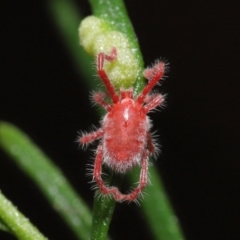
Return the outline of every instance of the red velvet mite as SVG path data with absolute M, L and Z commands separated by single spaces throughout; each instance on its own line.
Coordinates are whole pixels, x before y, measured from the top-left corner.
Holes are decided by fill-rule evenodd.
M 133 92 L 133 88 L 127 89 L 120 88 L 120 94 L 117 93 L 110 81 L 104 69 L 104 61 L 115 61 L 117 58 L 117 49 L 113 48 L 110 55 L 103 53 L 99 53 L 97 57 L 97 71 L 99 76 L 107 89 L 108 95 L 102 92 L 95 92 L 93 95 L 93 100 L 107 111 L 101 123 L 101 127 L 93 132 L 81 135 L 79 139 L 80 144 L 85 145 L 99 139 L 99 144 L 97 148 L 93 171 L 93 180 L 96 182 L 101 194 L 112 196 L 117 202 L 129 201 L 136 201 L 148 182 L 148 160 L 149 156 L 156 154 L 158 150 L 157 145 L 153 139 L 150 131 L 151 125 L 150 120 L 147 114 L 158 107 L 163 105 L 164 100 L 164 96 L 158 93 L 151 93 L 152 88 L 156 85 L 163 76 L 167 65 L 164 62 L 158 61 L 150 68 L 145 69 L 143 73 L 144 77 L 148 80 L 148 84 L 144 87 L 142 91 L 138 96 L 134 96 Z M 128 194 L 122 194 L 117 187 L 111 186 L 107 186 L 102 179 L 102 167 L 103 163 L 114 171 L 124 173 L 131 169 L 137 165 L 141 166 L 140 176 L 138 186 Z M 109 96 L 112 102 L 111 104 L 105 99 Z

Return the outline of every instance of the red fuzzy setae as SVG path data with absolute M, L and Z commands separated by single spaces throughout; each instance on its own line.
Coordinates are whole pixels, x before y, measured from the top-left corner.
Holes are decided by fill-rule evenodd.
M 104 69 L 104 61 L 115 61 L 117 58 L 117 49 L 113 48 L 110 55 L 103 53 L 99 53 L 97 59 L 97 68 L 98 74 L 103 82 L 113 103 L 108 103 L 105 99 L 108 95 L 102 92 L 95 92 L 93 95 L 93 101 L 105 108 L 107 112 L 103 119 L 101 128 L 93 132 L 86 134 L 82 134 L 79 141 L 82 145 L 90 143 L 98 139 L 101 139 L 97 148 L 93 171 L 93 180 L 96 181 L 98 187 L 102 195 L 113 196 L 115 200 L 119 202 L 126 201 L 136 201 L 148 182 L 148 157 L 157 153 L 157 147 L 152 138 L 150 131 L 151 125 L 147 113 L 161 105 L 164 100 L 164 96 L 158 93 L 150 93 L 152 89 L 164 75 L 166 63 L 160 61 L 156 62 L 153 67 L 145 69 L 143 74 L 149 81 L 142 91 L 137 97 L 133 96 L 133 89 L 120 89 L 120 94 L 117 94 Z M 124 173 L 137 165 L 141 166 L 140 176 L 138 186 L 128 194 L 121 193 L 117 187 L 107 187 L 102 178 L 102 164 L 106 165 L 116 172 Z

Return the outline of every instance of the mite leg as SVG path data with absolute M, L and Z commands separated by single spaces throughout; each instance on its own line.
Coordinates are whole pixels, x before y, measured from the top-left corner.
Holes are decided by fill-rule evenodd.
M 119 100 L 119 98 L 116 92 L 107 75 L 107 74 L 103 68 L 104 67 L 104 63 L 105 59 L 108 61 L 114 61 L 117 57 L 117 52 L 116 48 L 112 48 L 111 54 L 109 55 L 104 54 L 106 53 L 99 53 L 97 59 L 97 69 L 99 77 L 101 78 L 105 86 L 113 101 L 113 103 L 117 103 Z
M 153 142 L 151 134 L 148 132 L 147 135 L 147 141 L 148 149 L 151 155 L 157 153 L 158 151 L 157 145 L 156 147 L 154 143 L 155 142 Z
M 97 130 L 97 131 L 86 134 L 81 134 L 83 135 L 79 138 L 79 142 L 82 144 L 87 144 L 92 142 L 102 137 L 104 133 L 102 129 L 101 128 Z
M 148 180 L 148 163 L 147 159 L 149 155 L 147 149 L 145 152 L 142 161 L 142 168 L 141 170 L 139 183 L 138 187 L 134 189 L 131 193 L 127 194 L 123 194 L 115 187 L 107 187 L 101 178 L 102 170 L 103 155 L 102 146 L 98 146 L 97 153 L 94 165 L 94 169 L 93 174 L 94 179 L 98 185 L 100 192 L 104 195 L 112 195 L 116 201 L 120 202 L 127 201 L 135 201 L 141 193 L 147 184 Z
M 114 46 L 111 51 L 110 55 L 108 55 L 104 53 L 104 57 L 106 60 L 111 62 L 112 61 L 116 60 L 117 56 L 117 50 Z
M 163 62 L 158 62 L 151 68 L 149 68 L 144 71 L 144 73 L 143 73 L 146 78 L 150 80 L 149 81 L 147 85 L 144 88 L 141 94 L 138 96 L 137 101 L 137 102 L 142 103 L 147 95 L 157 83 L 163 76 L 165 71 L 165 65 L 167 65 Z
M 94 179 L 98 185 L 99 188 L 101 193 L 104 195 L 109 195 L 109 194 L 114 196 L 119 193 L 118 189 L 115 187 L 110 187 L 110 188 L 106 186 L 101 177 L 102 171 L 103 153 L 102 149 L 102 145 L 100 145 L 97 150 L 97 153 L 94 165 L 93 176 Z
M 123 201 L 135 201 L 141 193 L 146 186 L 148 182 L 148 159 L 147 161 L 148 155 L 149 155 L 147 150 L 146 150 L 143 157 L 142 162 L 142 167 L 141 171 L 140 176 L 138 187 L 134 189 L 131 193 L 127 194 L 123 194 L 118 191 L 118 189 L 117 188 L 115 192 L 113 192 L 113 195 L 116 201 L 122 202 Z
M 105 93 L 101 92 L 94 92 L 93 95 L 93 101 L 100 105 L 108 111 L 110 111 L 112 107 L 111 106 L 108 102 L 105 101 L 106 95 Z
M 154 109 L 159 106 L 164 102 L 164 96 L 160 94 L 155 94 L 148 96 L 146 99 L 146 103 L 144 107 L 143 108 L 145 113 L 147 113 L 153 109 Z

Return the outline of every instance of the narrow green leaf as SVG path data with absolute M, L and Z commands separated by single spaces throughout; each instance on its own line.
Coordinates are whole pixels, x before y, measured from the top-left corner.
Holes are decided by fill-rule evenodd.
M 58 167 L 54 165 L 52 161 L 33 143 L 29 137 L 20 130 L 11 124 L 6 122 L 0 122 L 0 145 L 5 152 L 10 156 L 23 171 L 27 175 L 36 183 L 51 204 L 76 235 L 81 239 L 88 239 L 90 230 L 91 220 L 91 215 L 89 210 L 85 203 L 79 197 Z
M 21 240 L 46 240 L 47 238 L 42 235 L 35 226 L 34 227 L 31 223 L 14 205 L 0 192 L 0 215 L 1 219 L 7 226 L 16 237 Z

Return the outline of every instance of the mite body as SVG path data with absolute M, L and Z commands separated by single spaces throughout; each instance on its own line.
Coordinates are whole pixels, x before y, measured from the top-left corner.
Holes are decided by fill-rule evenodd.
M 108 77 L 104 69 L 104 61 L 115 61 L 117 58 L 117 50 L 113 47 L 111 54 L 99 53 L 97 60 L 97 68 L 98 74 L 107 89 L 108 95 L 102 92 L 95 92 L 93 95 L 93 101 L 104 108 L 107 112 L 101 123 L 102 126 L 96 131 L 86 134 L 82 134 L 79 140 L 80 144 L 85 145 L 99 139 L 99 145 L 97 148 L 93 171 L 93 179 L 97 184 L 101 193 L 104 195 L 112 196 L 115 200 L 120 202 L 125 201 L 137 201 L 137 199 L 147 184 L 148 180 L 148 157 L 157 153 L 158 149 L 152 138 L 150 131 L 151 126 L 149 118 L 146 114 L 155 109 L 163 104 L 164 96 L 158 93 L 151 93 L 152 89 L 163 76 L 165 71 L 165 63 L 160 61 L 156 62 L 153 67 L 145 69 L 143 74 L 149 81 L 142 91 L 138 96 L 133 96 L 133 88 L 127 89 L 121 89 L 118 95 Z M 137 165 L 141 166 L 140 176 L 138 186 L 131 192 L 127 194 L 121 193 L 117 187 L 110 187 L 105 184 L 101 177 L 103 164 L 105 164 L 114 171 L 124 173 Z M 111 98 L 112 104 L 107 101 L 107 97 Z
M 111 112 L 107 114 L 103 121 L 103 126 L 104 134 L 102 139 L 103 149 L 103 162 L 116 171 L 123 173 L 130 169 L 136 165 L 140 165 L 144 152 L 146 148 L 147 138 L 147 134 L 150 128 L 148 118 L 145 113 L 141 113 L 141 105 L 134 102 L 134 100 L 126 97 L 119 103 L 115 104 L 112 108 Z

